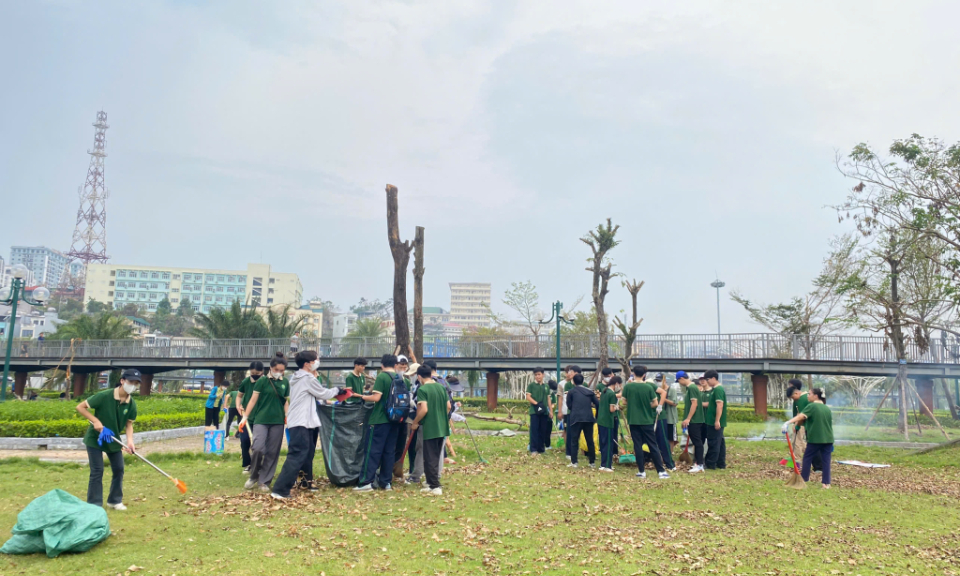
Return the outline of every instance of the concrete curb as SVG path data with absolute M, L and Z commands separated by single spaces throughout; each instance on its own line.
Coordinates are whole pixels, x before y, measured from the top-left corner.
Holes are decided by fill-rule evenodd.
M 835 440 L 834 445 L 845 445 L 871 447 L 896 448 L 907 449 L 921 449 L 939 446 L 939 443 L 901 442 L 877 441 L 839 440 Z M 731 437 L 732 440 L 756 442 L 757 441 L 770 441 L 783 442 L 783 437 L 748 438 L 744 437 Z
M 86 450 L 81 438 L 64 438 L 60 437 L 48 438 L 18 438 L 6 437 L 0 439 L 0 450 Z M 189 436 L 202 435 L 205 430 L 204 426 L 189 427 L 134 433 L 134 442 L 140 444 Z M 125 435 L 121 435 L 121 439 L 125 442 Z

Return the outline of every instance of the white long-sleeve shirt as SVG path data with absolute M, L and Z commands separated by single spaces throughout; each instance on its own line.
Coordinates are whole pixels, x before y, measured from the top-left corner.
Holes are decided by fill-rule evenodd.
M 318 379 L 305 370 L 299 369 L 290 379 L 289 409 L 287 416 L 287 428 L 299 427 L 316 428 L 320 427 L 320 422 L 316 406 L 316 400 L 328 400 L 334 398 L 337 392 L 336 388 L 329 389 L 322 386 Z

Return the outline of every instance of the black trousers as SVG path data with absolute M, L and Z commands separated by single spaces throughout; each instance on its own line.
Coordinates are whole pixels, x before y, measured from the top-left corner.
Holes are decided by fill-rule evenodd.
M 572 438 L 572 442 L 576 443 L 571 453 L 571 461 L 574 465 L 578 463 L 579 447 L 579 437 L 583 432 L 587 446 L 587 452 L 589 463 L 594 465 L 596 458 L 596 448 L 594 442 L 594 422 L 578 422 L 570 425 L 570 429 L 568 432 L 568 441 Z
M 542 414 L 539 416 L 541 420 L 540 427 L 541 438 L 544 448 L 549 447 L 553 428 L 553 423 L 549 414 Z
M 377 486 L 382 489 L 392 482 L 393 468 L 395 459 L 397 439 L 401 429 L 405 429 L 405 425 L 391 422 L 370 425 L 367 434 L 367 444 L 359 481 L 360 486 L 371 484 L 377 479 Z
M 692 423 L 688 425 L 687 433 L 694 450 L 694 460 L 696 465 L 704 466 L 704 448 L 703 425 L 699 423 Z
M 205 426 L 213 426 L 219 428 L 219 419 L 220 409 L 216 408 L 205 408 Z
M 598 431 L 601 459 L 600 467 L 612 469 L 612 459 L 613 455 L 618 449 L 618 442 L 617 442 L 619 427 L 619 423 L 618 419 L 614 419 L 614 425 L 612 428 L 598 425 Z
M 530 453 L 544 453 L 546 446 L 546 442 L 549 437 L 552 428 L 549 416 L 538 414 L 530 415 Z
M 419 428 L 413 432 L 408 451 L 409 469 L 409 474 L 412 475 L 414 474 L 415 464 L 417 454 L 417 450 L 418 436 L 421 433 Z
M 228 414 L 226 422 L 225 430 L 228 436 L 232 424 L 235 419 L 238 423 L 242 418 L 236 408 L 232 407 L 228 409 Z
M 302 478 L 302 482 L 308 483 L 313 481 L 313 466 L 318 436 L 319 428 L 308 428 L 300 426 L 288 429 L 289 436 L 288 445 L 288 453 L 280 473 L 273 485 L 273 492 L 282 496 L 289 496 L 291 490 L 297 481 Z
M 569 414 L 563 416 L 564 428 L 566 435 L 565 448 L 565 452 L 568 457 L 572 457 L 572 455 L 578 448 L 578 439 L 573 437 L 572 432 L 570 429 Z
M 240 441 L 242 460 L 242 467 L 245 468 L 250 467 L 252 462 L 250 453 L 251 441 L 249 433 L 249 429 L 252 425 L 248 422 L 247 426 L 245 426 L 243 431 L 238 432 Z
M 99 447 L 95 448 L 86 447 L 90 472 L 88 486 L 87 503 L 99 506 L 103 506 L 103 491 L 102 480 L 104 471 L 103 452 Z M 123 452 L 107 453 L 112 473 L 112 478 L 107 503 L 112 504 L 121 504 L 123 499 L 122 486 L 124 470 Z
M 708 469 L 722 469 L 726 468 L 725 453 L 725 445 L 724 432 L 723 428 L 717 431 L 713 425 L 706 425 L 707 435 L 710 448 L 705 457 L 705 467 Z
M 444 445 L 444 437 L 429 439 L 424 439 L 422 445 L 424 454 L 423 458 L 424 470 L 428 487 L 432 489 L 441 487 L 440 480 L 440 466 L 441 456 Z
M 657 471 L 661 473 L 665 471 L 661 455 L 656 440 L 653 424 L 649 425 L 629 425 L 632 440 L 634 444 L 635 457 L 639 472 L 644 472 L 646 454 L 642 449 L 642 444 L 647 444 L 650 451 L 649 456 L 652 460 Z

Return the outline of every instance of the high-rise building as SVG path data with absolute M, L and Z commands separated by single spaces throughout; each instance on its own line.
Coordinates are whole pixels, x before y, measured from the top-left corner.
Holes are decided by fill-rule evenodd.
M 69 258 L 59 251 L 41 246 L 32 247 L 14 246 L 11 251 L 10 265 L 23 264 L 33 273 L 34 282 L 45 286 L 49 289 L 54 290 L 59 286 L 60 280 L 69 262 Z
M 451 301 L 449 314 L 451 323 L 466 327 L 489 327 L 491 323 L 490 311 L 491 297 L 491 283 L 450 283 Z
M 90 263 L 87 270 L 85 289 L 85 303 L 94 300 L 108 304 L 115 309 L 120 309 L 131 303 L 149 311 L 155 310 L 158 303 L 166 297 L 174 310 L 187 301 L 195 311 L 207 313 L 214 308 L 227 308 L 236 300 L 246 305 L 258 304 L 264 306 L 287 304 L 300 307 L 303 289 L 297 274 L 273 272 L 268 264 L 249 264 L 244 271 L 218 269 L 206 269 Z
M 13 275 L 13 265 L 9 263 L 5 263 L 1 257 L 0 260 L 0 287 L 6 287 L 12 285 Z M 26 274 L 23 279 L 25 287 L 33 287 L 37 285 L 33 272 L 28 267 Z

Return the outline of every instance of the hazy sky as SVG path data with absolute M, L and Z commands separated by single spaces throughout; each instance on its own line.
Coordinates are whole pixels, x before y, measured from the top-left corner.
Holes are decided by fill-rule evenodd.
M 426 226 L 426 305 L 449 307 L 448 281 L 490 281 L 498 301 L 511 282 L 530 279 L 538 286 L 544 305 L 589 293 L 588 248 L 577 239 L 608 216 L 621 226 L 621 245 L 611 253 L 618 270 L 647 282 L 640 295 L 644 333 L 713 332 L 716 326 L 714 271 L 728 283 L 721 302 L 724 331 L 759 331 L 725 294 L 734 287 L 761 301 L 778 301 L 803 292 L 819 269 L 830 236 L 843 231 L 831 209 L 852 185 L 837 174 L 833 156 L 862 140 L 880 146 L 913 133 L 960 141 L 960 46 L 955 37 L 960 7 L 957 2 L 685 2 L 675 5 L 633 2 L 350 2 L 6 2 L 3 6 L 0 174 L 4 211 L 0 248 L 6 258 L 11 244 L 42 244 L 67 249 L 75 220 L 78 188 L 86 175 L 96 110 L 107 110 L 108 252 L 116 263 L 238 268 L 259 260 L 300 275 L 307 296 L 321 295 L 345 308 L 360 298 L 390 298 L 393 265 L 386 241 L 384 185 L 399 186 L 402 235 L 412 239 L 415 224 Z M 608 299 L 608 310 L 627 308 L 629 297 L 617 284 Z

